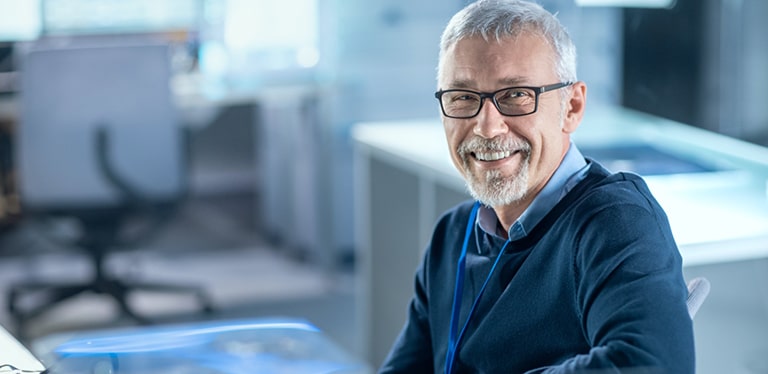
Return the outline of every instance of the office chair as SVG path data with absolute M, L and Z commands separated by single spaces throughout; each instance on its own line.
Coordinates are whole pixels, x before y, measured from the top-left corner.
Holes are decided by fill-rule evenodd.
M 79 223 L 78 235 L 70 243 L 86 252 L 93 268 L 93 276 L 88 282 L 76 284 L 46 281 L 30 281 L 11 285 L 8 295 L 8 308 L 16 324 L 19 336 L 24 337 L 26 323 L 60 303 L 86 291 L 106 295 L 115 300 L 123 314 L 140 323 L 149 323 L 149 319 L 133 310 L 127 296 L 134 291 L 181 293 L 195 295 L 203 311 L 210 312 L 213 308 L 204 290 L 193 285 L 167 284 L 127 281 L 108 274 L 104 266 L 106 255 L 119 248 L 134 246 L 167 222 L 185 195 L 185 161 L 182 131 L 170 90 L 170 62 L 168 46 L 161 44 L 135 44 L 118 46 L 56 47 L 32 47 L 20 58 L 21 66 L 20 118 L 16 151 L 18 163 L 19 189 L 24 217 L 32 219 L 69 218 Z M 31 303 L 40 299 L 40 293 L 46 296 L 40 303 Z
M 689 316 L 693 319 L 710 292 L 710 283 L 705 277 L 696 277 L 688 282 L 687 285 L 688 291 L 687 304 Z

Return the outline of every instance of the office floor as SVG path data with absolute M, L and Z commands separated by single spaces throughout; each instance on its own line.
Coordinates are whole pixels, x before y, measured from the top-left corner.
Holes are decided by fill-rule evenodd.
M 205 287 L 214 302 L 215 312 L 209 316 L 198 315 L 194 298 L 177 295 L 158 295 L 140 294 L 131 299 L 138 309 L 158 323 L 184 322 L 201 319 L 230 319 L 260 317 L 299 317 L 313 323 L 344 349 L 353 354 L 359 346 L 354 328 L 353 274 L 350 269 L 328 270 L 298 260 L 286 250 L 269 245 L 259 235 L 253 215 L 254 205 L 253 196 L 242 194 L 233 196 L 192 199 L 184 206 L 175 219 L 154 238 L 139 249 L 115 253 L 106 264 L 113 273 L 137 279 L 197 283 Z M 0 324 L 13 331 L 14 327 L 7 311 L 5 291 L 10 283 L 41 276 L 57 279 L 83 279 L 89 272 L 87 260 L 75 250 L 58 248 L 39 235 L 39 227 L 22 224 L 0 235 Z M 87 330 L 134 324 L 121 317 L 112 301 L 99 295 L 84 294 L 51 310 L 31 323 L 28 330 L 30 345 L 36 339 L 50 334 L 72 330 Z

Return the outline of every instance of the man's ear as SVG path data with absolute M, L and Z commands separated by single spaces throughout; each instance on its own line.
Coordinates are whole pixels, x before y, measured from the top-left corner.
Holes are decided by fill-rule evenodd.
M 587 89 L 586 84 L 582 81 L 576 81 L 570 88 L 571 93 L 567 103 L 566 111 L 563 123 L 563 132 L 570 134 L 576 130 L 581 122 L 584 114 L 586 102 L 586 95 Z

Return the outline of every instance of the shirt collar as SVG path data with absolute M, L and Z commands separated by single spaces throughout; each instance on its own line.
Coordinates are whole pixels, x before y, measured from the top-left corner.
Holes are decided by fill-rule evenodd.
M 558 202 L 577 184 L 586 176 L 588 165 L 584 157 L 575 145 L 571 142 L 568 150 L 560 165 L 545 186 L 518 219 L 510 228 L 508 235 L 509 240 L 516 240 L 525 237 Z M 486 206 L 481 206 L 477 219 L 477 223 L 484 232 L 503 238 L 503 230 L 493 209 Z

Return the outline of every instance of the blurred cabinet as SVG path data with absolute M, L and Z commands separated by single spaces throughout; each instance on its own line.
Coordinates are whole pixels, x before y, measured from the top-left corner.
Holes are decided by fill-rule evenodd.
M 322 217 L 326 209 L 324 204 L 327 168 L 324 130 L 318 114 L 317 91 L 314 87 L 272 88 L 264 92 L 259 104 L 259 126 L 256 144 L 257 159 L 261 168 L 259 178 L 260 182 L 258 210 L 264 227 L 272 240 L 293 251 L 299 256 L 322 263 L 328 260 L 328 223 L 333 217 Z
M 386 356 L 405 319 L 408 302 L 412 294 L 414 275 L 432 231 L 432 227 L 441 213 L 459 202 L 469 198 L 459 174 L 454 169 L 448 154 L 441 125 L 436 120 L 383 122 L 359 124 L 352 130 L 355 141 L 355 231 L 358 254 L 358 329 L 366 359 L 378 367 Z

